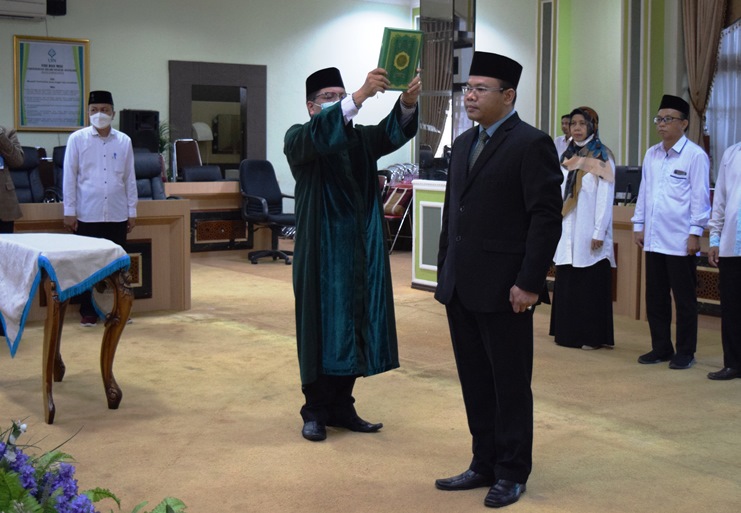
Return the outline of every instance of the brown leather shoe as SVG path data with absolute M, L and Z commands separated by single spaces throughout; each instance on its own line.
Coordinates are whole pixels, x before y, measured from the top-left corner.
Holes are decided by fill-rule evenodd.
M 434 482 L 437 489 L 444 490 L 468 490 L 481 487 L 487 487 L 492 485 L 495 480 L 493 477 L 482 475 L 477 473 L 469 469 L 460 474 L 447 478 L 438 479 Z
M 729 380 L 741 377 L 741 370 L 727 367 L 717 371 L 708 373 L 707 378 L 713 380 Z

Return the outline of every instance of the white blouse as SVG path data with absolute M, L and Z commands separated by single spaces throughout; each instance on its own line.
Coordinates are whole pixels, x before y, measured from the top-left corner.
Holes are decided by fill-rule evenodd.
M 585 173 L 582 179 L 582 183 L 575 208 L 565 215 L 562 221 L 562 234 L 554 256 L 555 265 L 569 265 L 580 268 L 592 266 L 601 260 L 607 258 L 612 267 L 616 267 L 613 244 L 613 229 L 612 225 L 614 192 L 614 182 L 609 182 L 591 173 Z M 604 241 L 602 247 L 594 251 L 590 248 L 592 239 Z M 610 158 L 609 163 L 614 177 L 615 171 L 615 162 Z

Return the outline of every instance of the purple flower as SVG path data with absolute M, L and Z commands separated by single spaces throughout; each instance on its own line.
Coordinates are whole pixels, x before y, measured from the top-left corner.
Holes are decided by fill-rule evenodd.
M 35 494 L 37 490 L 37 486 L 34 467 L 29 462 L 30 458 L 19 450 L 15 450 L 15 461 L 10 462 L 9 469 L 19 474 L 22 486 L 32 494 Z

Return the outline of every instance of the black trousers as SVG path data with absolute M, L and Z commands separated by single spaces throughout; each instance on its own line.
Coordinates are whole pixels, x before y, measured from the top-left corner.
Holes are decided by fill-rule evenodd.
M 721 311 L 721 332 L 724 357 L 724 367 L 736 369 L 741 369 L 741 257 L 721 257 L 719 261 L 719 268 Z
M 454 352 L 472 441 L 473 456 L 470 469 L 483 475 L 525 483 L 532 469 L 533 405 L 531 382 L 533 358 L 533 311 L 517 314 L 513 312 L 479 313 L 467 310 L 455 294 L 453 300 L 446 307 Z
M 123 247 L 126 243 L 128 221 L 118 222 L 102 222 L 90 223 L 78 221 L 76 235 L 107 239 Z M 97 316 L 92 300 L 92 291 L 88 290 L 77 296 L 80 302 L 80 315 L 84 317 L 87 316 Z
M 696 293 L 696 275 L 697 259 L 694 255 L 680 256 L 666 255 L 653 252 L 646 252 L 646 291 L 645 295 L 647 316 L 652 340 L 652 349 L 663 356 L 675 353 L 671 338 L 672 304 L 672 294 L 676 307 L 676 353 L 683 355 L 694 355 L 697 345 L 698 313 Z
M 355 376 L 335 376 L 320 374 L 316 381 L 302 386 L 302 391 L 305 397 L 305 403 L 301 410 L 301 415 L 304 421 L 317 421 L 325 424 L 334 421 L 350 420 L 357 414 L 354 405 L 355 400 L 352 394 L 356 378 Z

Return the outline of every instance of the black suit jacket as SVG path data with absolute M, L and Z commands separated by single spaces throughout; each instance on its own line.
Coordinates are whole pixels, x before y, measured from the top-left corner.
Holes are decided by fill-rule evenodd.
M 466 131 L 454 141 L 445 198 L 438 262 L 438 282 L 435 298 L 443 304 L 449 304 L 455 291 L 465 307 L 472 311 L 485 312 L 512 311 L 508 293 L 513 285 L 530 292 L 540 293 L 561 234 L 562 204 L 560 185 L 563 178 L 553 141 L 548 135 L 521 121 L 516 112 L 498 128 L 480 155 L 471 171 L 467 172 L 468 157 L 473 143 L 478 136 L 478 126 Z

